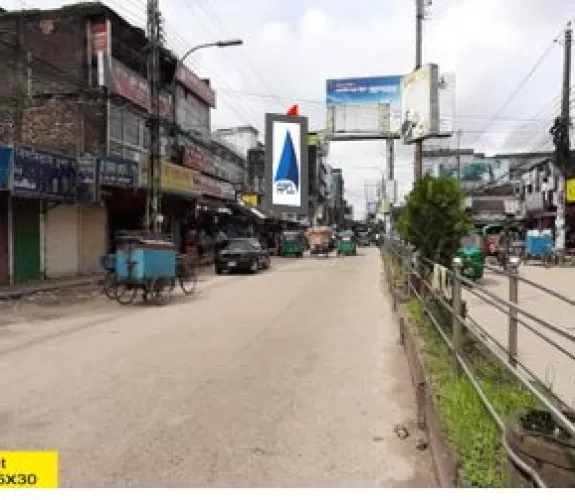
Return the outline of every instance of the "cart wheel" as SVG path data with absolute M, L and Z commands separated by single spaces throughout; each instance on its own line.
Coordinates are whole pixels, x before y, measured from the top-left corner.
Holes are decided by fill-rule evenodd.
M 117 290 L 117 285 L 116 274 L 112 271 L 108 271 L 103 280 L 102 285 L 102 291 L 108 299 L 113 300 L 116 298 Z
M 130 285 L 125 285 L 119 284 L 116 288 L 116 292 L 115 297 L 118 302 L 123 305 L 128 305 L 134 302 L 137 293 L 137 287 Z
M 168 303 L 171 297 L 171 292 L 173 289 L 171 286 L 170 280 L 165 278 L 156 278 L 152 281 L 150 289 L 151 297 L 151 301 L 158 305 L 164 305 Z
M 188 264 L 184 264 L 181 269 L 178 278 L 180 286 L 185 295 L 190 295 L 195 293 L 197 286 L 197 273 L 196 268 L 192 265 Z M 222 274 L 220 268 L 216 268 L 216 272 L 220 271 L 218 274 Z

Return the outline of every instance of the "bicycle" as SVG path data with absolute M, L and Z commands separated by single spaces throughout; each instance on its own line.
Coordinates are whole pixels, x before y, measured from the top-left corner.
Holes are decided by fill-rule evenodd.
M 197 268 L 193 258 L 185 256 L 179 255 L 176 262 L 176 279 L 185 295 L 190 295 L 194 294 L 197 288 L 197 283 L 198 279 Z
M 115 255 L 105 255 L 100 258 L 100 263 L 103 269 L 107 271 L 102 282 L 102 291 L 108 299 L 112 300 L 116 300 L 118 291 L 118 286 L 117 277 L 115 271 Z

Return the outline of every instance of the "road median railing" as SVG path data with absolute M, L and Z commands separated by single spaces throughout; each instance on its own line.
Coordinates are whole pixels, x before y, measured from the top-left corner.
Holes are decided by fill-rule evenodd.
M 541 377 L 519 354 L 523 331 L 529 331 L 557 355 L 563 356 L 569 367 L 575 368 L 575 336 L 567 329 L 539 316 L 519 304 L 518 285 L 522 282 L 570 306 L 575 305 L 575 301 L 519 275 L 518 262 L 512 261 L 507 272 L 491 267 L 490 272 L 506 275 L 509 281 L 508 297 L 504 298 L 464 276 L 464 262 L 455 258 L 450 268 L 419 257 L 412 247 L 400 241 L 387 238 L 382 247 L 383 265 L 393 308 L 399 315 L 400 342 L 406 348 L 416 389 L 418 426 L 441 432 L 446 444 L 429 435 L 439 476 L 444 476 L 443 485 L 482 486 L 575 487 L 575 419 L 570 406 L 549 388 Z M 504 314 L 506 318 L 501 324 L 507 330 L 504 341 L 499 326 L 491 331 L 485 327 L 485 315 Z M 434 451 L 434 443 L 443 449 Z

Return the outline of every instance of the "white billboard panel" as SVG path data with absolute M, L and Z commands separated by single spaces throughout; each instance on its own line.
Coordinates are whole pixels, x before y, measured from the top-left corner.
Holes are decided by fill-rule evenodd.
M 436 136 L 439 131 L 439 123 L 438 82 L 439 76 L 437 64 L 429 64 L 402 78 L 402 136 L 407 144 L 418 140 L 422 140 L 431 136 Z

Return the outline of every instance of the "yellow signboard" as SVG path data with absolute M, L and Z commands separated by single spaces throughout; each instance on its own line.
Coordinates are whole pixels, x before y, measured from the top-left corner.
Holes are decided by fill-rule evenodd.
M 381 199 L 379 205 L 379 214 L 384 215 L 390 213 L 390 207 L 389 202 L 385 199 Z
M 161 160 L 161 189 L 163 190 L 181 193 L 195 193 L 198 187 L 195 185 L 194 178 L 194 171 L 184 167 L 175 164 L 166 160 Z M 144 186 L 148 184 L 148 169 L 143 167 L 140 175 L 141 183 Z
M 186 193 L 192 193 L 194 190 L 194 182 L 192 170 L 186 168 L 172 163 L 162 159 L 161 164 L 161 186 L 163 190 Z
M 565 190 L 566 202 L 569 203 L 575 203 L 575 178 L 570 178 L 572 179 L 567 179 L 565 185 Z
M 0 450 L 0 489 L 5 488 L 57 488 L 59 472 L 58 455 L 57 451 L 4 451 Z
M 307 139 L 307 145 L 310 146 L 315 146 L 319 145 L 320 139 L 317 133 L 312 133 L 314 134 L 308 134 Z
M 243 201 L 245 205 L 252 206 L 256 207 L 259 203 L 259 195 L 257 194 L 243 194 L 242 197 L 242 201 Z

